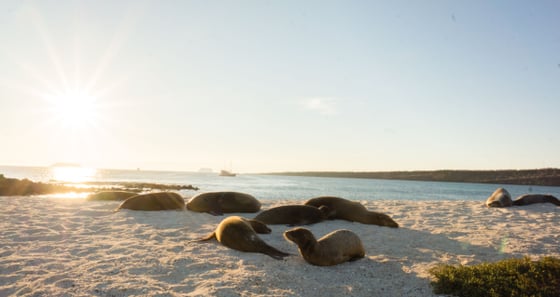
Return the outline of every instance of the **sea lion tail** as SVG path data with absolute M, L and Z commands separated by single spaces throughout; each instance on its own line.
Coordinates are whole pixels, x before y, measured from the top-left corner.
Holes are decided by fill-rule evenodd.
M 216 238 L 215 233 L 214 231 L 206 236 L 199 239 L 194 240 L 190 241 L 189 242 L 189 243 L 193 243 L 194 242 L 199 243 L 211 240 Z

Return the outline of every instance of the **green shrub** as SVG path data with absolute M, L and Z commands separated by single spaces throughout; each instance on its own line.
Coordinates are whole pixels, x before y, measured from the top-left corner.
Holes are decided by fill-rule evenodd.
M 491 263 L 484 263 L 472 266 L 462 266 L 438 265 L 429 271 L 436 279 L 431 283 L 435 294 L 449 294 L 461 297 L 466 296 L 474 297 L 480 296 L 503 297 L 501 296 L 516 297 L 528 296 L 537 297 L 560 297 L 560 259 L 552 257 L 545 257 L 537 261 L 532 261 L 527 257 L 522 259 L 509 259 Z

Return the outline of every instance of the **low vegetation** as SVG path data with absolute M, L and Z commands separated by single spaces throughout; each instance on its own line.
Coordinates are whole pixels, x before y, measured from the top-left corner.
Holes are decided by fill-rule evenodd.
M 529 258 L 504 260 L 499 262 L 487 263 L 471 266 L 460 266 L 442 265 L 432 268 L 429 272 L 436 278 L 432 283 L 435 294 L 442 294 L 475 297 L 479 296 L 498 297 L 504 296 L 513 297 L 554 297 L 560 296 L 560 259 L 552 257 L 545 257 L 537 261 L 533 261 Z

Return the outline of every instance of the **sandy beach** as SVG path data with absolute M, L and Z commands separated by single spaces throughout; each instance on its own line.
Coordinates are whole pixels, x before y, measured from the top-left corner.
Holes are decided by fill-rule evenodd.
M 169 211 L 157 212 L 127 211 L 113 212 L 119 202 L 89 202 L 84 199 L 69 199 L 37 197 L 0 197 L 0 296 L 297 296 L 433 296 L 428 269 L 438 263 L 457 264 L 473 264 L 513 257 L 560 256 L 560 207 L 544 204 L 498 209 L 485 208 L 483 201 L 435 201 L 431 202 L 395 201 L 362 201 L 369 209 L 386 213 L 401 225 L 398 229 L 341 221 L 328 221 L 307 227 L 318 237 L 337 229 L 349 229 L 360 235 L 366 250 L 366 259 L 330 267 L 315 267 L 303 261 L 295 245 L 285 240 L 282 235 L 288 226 L 271 225 L 272 233 L 260 236 L 269 244 L 292 255 L 283 260 L 276 260 L 263 254 L 241 252 L 229 249 L 213 241 L 205 243 L 188 242 L 210 233 L 223 218 L 202 213 Z M 277 202 L 263 201 L 263 208 L 304 202 L 287 200 Z M 252 219 L 256 214 L 237 214 Z

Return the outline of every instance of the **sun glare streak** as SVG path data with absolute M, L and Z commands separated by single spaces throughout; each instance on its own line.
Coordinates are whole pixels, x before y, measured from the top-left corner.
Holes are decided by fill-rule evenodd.
M 61 81 L 63 85 L 63 88 L 68 88 L 68 81 L 67 77 L 63 68 L 59 57 L 51 41 L 50 35 L 47 31 L 46 26 L 43 21 L 42 17 L 40 13 L 35 6 L 30 8 L 32 17 L 32 21 L 36 28 L 47 49 L 48 54 Z
M 125 15 L 119 27 L 116 31 L 108 47 L 100 61 L 99 61 L 95 70 L 86 86 L 87 90 L 93 88 L 110 63 L 118 53 L 126 40 L 133 30 L 140 18 L 147 8 L 145 2 L 144 5 L 139 5 L 132 11 Z
M 38 72 L 36 68 L 35 68 L 29 63 L 28 62 L 21 59 L 21 60 L 25 62 L 20 62 L 19 64 L 22 69 L 29 75 L 34 79 L 42 84 L 44 88 L 50 92 L 55 92 L 57 88 L 54 85 L 52 81 L 50 81 L 45 77 Z

